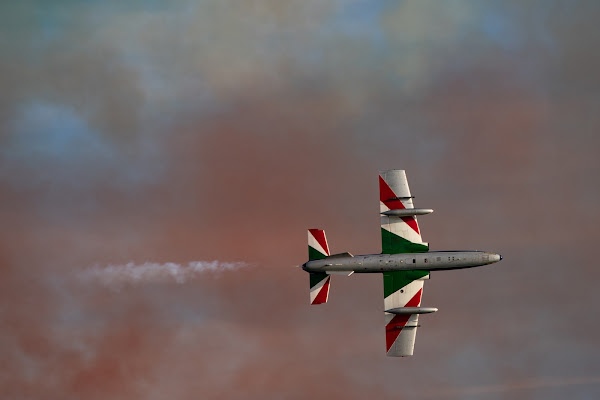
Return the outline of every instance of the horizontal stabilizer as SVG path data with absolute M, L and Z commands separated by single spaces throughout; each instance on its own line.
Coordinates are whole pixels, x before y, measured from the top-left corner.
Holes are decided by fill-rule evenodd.
M 326 257 L 326 259 L 336 258 L 353 257 L 354 257 L 352 254 L 348 252 L 343 252 L 345 253 L 340 253 L 332 255 Z
M 416 208 L 406 208 L 404 209 L 392 209 L 385 211 L 381 212 L 380 214 L 388 216 L 392 216 L 403 217 L 409 216 L 424 215 L 432 213 L 434 209 Z
M 326 237 L 324 230 L 318 229 L 308 229 L 308 244 L 309 260 L 323 259 L 330 255 Z
M 329 293 L 330 283 L 331 278 L 328 274 L 324 273 L 309 273 L 310 279 L 310 304 L 314 305 L 327 303 Z
M 386 310 L 385 312 L 394 314 L 398 315 L 415 314 L 423 314 L 437 312 L 438 310 L 437 308 L 429 307 L 397 307 L 399 308 L 394 308 Z

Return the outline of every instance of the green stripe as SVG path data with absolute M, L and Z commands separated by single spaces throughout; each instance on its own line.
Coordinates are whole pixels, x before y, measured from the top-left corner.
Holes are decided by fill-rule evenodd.
M 310 287 L 311 289 L 316 285 L 323 280 L 327 278 L 328 275 L 325 273 L 309 273 L 310 277 Z
M 309 245 L 308 247 L 309 253 L 309 260 L 313 260 L 324 259 L 326 258 L 326 255 L 318 251 Z
M 381 228 L 382 244 L 382 254 L 390 254 L 413 253 L 420 253 L 428 251 L 428 246 L 423 244 L 414 243 L 383 228 Z
M 384 279 L 384 298 L 386 298 L 415 280 L 419 279 L 429 274 L 429 271 L 413 270 L 407 271 L 392 271 L 383 273 Z

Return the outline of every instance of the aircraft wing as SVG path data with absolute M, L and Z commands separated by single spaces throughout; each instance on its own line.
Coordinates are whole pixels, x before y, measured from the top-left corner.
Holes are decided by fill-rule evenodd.
M 429 213 L 433 210 L 425 209 L 415 209 L 404 170 L 393 170 L 380 173 L 379 178 L 382 249 L 383 254 L 428 252 L 428 244 L 422 241 L 416 216 Z M 411 356 L 413 352 L 418 322 L 419 313 L 430 312 L 425 309 L 420 308 L 424 280 L 429 278 L 429 271 L 393 271 L 383 273 L 384 285 L 384 302 L 386 329 L 386 350 L 388 356 Z
M 429 278 L 429 271 L 393 271 L 383 273 L 384 285 L 384 301 L 386 330 L 386 346 L 387 356 L 409 356 L 413 354 L 416 333 L 418 325 L 418 319 L 419 313 L 430 312 L 425 309 L 420 308 L 423 285 L 424 280 Z
M 429 209 L 415 209 L 404 170 L 389 170 L 381 173 L 379 177 L 382 248 L 382 254 L 392 254 L 422 252 L 428 252 L 428 244 L 422 241 L 416 216 L 417 215 L 427 214 L 433 211 Z

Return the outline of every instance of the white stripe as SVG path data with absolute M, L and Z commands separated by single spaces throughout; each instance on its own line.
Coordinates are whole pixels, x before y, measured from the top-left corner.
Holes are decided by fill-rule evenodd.
M 310 289 L 310 303 L 312 304 L 314 300 L 317 296 L 323 287 L 325 283 L 329 278 L 329 276 L 327 277 L 321 281 L 316 285 Z
M 411 227 L 399 217 L 395 217 L 381 216 L 381 227 L 386 230 L 411 242 L 419 244 L 423 243 L 422 240 L 421 235 L 418 233 Z
M 308 245 L 322 254 L 328 256 L 329 254 L 321 245 L 312 234 L 309 230 L 308 232 Z M 327 242 L 325 238 L 326 243 L 327 245 Z
M 420 279 L 411 282 L 399 290 L 393 293 L 384 299 L 384 309 L 387 310 L 392 308 L 403 307 L 415 296 L 417 292 L 423 288 L 424 281 Z M 394 314 L 389 313 L 385 313 L 386 321 L 386 326 L 394 316 Z M 415 306 L 420 306 L 420 303 Z
M 417 327 L 414 328 L 403 328 L 392 345 L 387 353 L 388 356 L 408 356 L 413 355 L 414 349 L 415 339 Z M 409 320 L 406 325 L 418 325 L 418 314 L 413 314 Z

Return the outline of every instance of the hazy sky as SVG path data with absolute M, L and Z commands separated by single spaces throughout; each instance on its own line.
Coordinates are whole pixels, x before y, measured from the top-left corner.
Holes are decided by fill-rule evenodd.
M 0 4 L 0 397 L 15 399 L 304 399 L 308 398 L 547 399 L 586 399 L 600 397 L 600 323 L 597 316 L 599 268 L 595 251 L 600 234 L 600 135 L 600 3 L 593 1 L 365 1 L 278 0 L 230 1 L 42 1 L 25 0 Z M 385 358 L 382 278 L 378 274 L 334 277 L 328 305 L 309 307 L 308 274 L 294 267 L 307 261 L 306 228 L 325 228 L 332 252 L 380 253 L 377 172 L 393 168 L 405 169 L 417 207 L 434 208 L 435 214 L 418 218 L 422 234 L 432 250 L 473 249 L 496 251 L 505 257 L 501 263 L 477 269 L 433 273 L 424 290 L 423 306 L 439 307 L 438 313 L 422 317 L 413 358 Z

